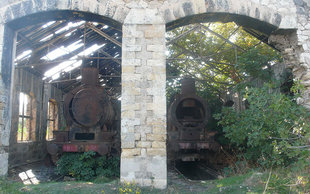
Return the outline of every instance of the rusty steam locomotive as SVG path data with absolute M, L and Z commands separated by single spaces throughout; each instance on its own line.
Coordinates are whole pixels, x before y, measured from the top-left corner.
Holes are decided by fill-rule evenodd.
M 218 143 L 214 139 L 216 132 L 210 131 L 205 128 L 209 120 L 210 116 L 210 111 L 207 102 L 196 94 L 195 80 L 191 78 L 186 78 L 181 81 L 181 94 L 177 94 L 174 98 L 168 109 L 168 130 L 167 128 L 168 136 L 168 159 L 170 162 L 179 160 L 184 161 L 195 161 L 205 159 L 208 157 L 208 152 L 213 151 L 217 151 L 220 147 Z
M 117 106 L 109 96 L 103 87 L 99 85 L 98 72 L 98 68 L 88 67 L 83 67 L 81 71 L 82 75 L 82 85 L 74 89 L 65 95 L 64 100 L 64 115 L 67 126 L 67 131 L 54 131 L 54 140 L 48 143 L 47 148 L 48 153 L 52 156 L 53 162 L 62 152 L 79 152 L 94 151 L 101 155 L 109 154 L 112 152 L 119 152 L 119 141 L 117 141 L 119 133 L 119 127 L 117 123 L 119 120 L 119 114 L 117 110 Z

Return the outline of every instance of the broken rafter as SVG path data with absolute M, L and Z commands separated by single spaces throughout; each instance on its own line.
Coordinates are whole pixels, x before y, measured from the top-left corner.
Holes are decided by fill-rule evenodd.
M 167 43 L 167 45 L 171 44 L 187 35 L 188 34 L 194 31 L 199 28 L 200 28 L 200 26 L 196 24 L 193 28 L 185 32 L 183 32 L 175 38 L 171 40 L 170 39 Z
M 39 63 L 28 65 L 19 65 L 15 66 L 15 69 L 25 68 L 29 68 L 36 67 L 49 64 L 59 63 L 67 61 L 75 61 L 83 59 L 92 59 L 109 60 L 121 60 L 121 58 L 107 57 L 78 57 L 74 59 L 67 59 L 52 61 L 45 61 L 41 63 Z
M 85 24 L 91 29 L 100 35 L 109 40 L 118 46 L 121 47 L 122 45 L 119 41 L 113 38 L 107 34 L 103 32 L 95 26 L 93 24 L 89 23 Z
M 25 36 L 20 32 L 16 34 L 22 39 L 26 41 L 27 46 L 31 47 L 32 48 L 33 48 L 33 44 L 32 41 Z
M 48 46 L 53 44 L 59 40 L 64 37 L 68 34 L 74 31 L 79 28 L 81 28 L 82 25 L 75 27 L 67 31 L 66 31 L 60 35 L 53 39 L 52 39 L 46 43 L 40 46 L 33 51 L 33 53 L 35 53 L 41 50 L 46 47 L 48 47 Z
M 198 55 L 192 51 L 189 50 L 176 43 L 173 44 L 175 45 L 181 49 L 181 50 L 186 51 L 184 52 L 190 55 L 190 56 L 194 56 L 194 57 L 199 59 L 207 64 L 212 68 L 218 71 L 219 72 L 220 72 L 227 75 L 228 74 L 218 68 L 216 67 L 217 66 L 211 63 L 208 62 L 210 61 L 206 61 L 205 58 Z
M 240 26 L 239 26 L 228 36 L 227 40 L 229 40 L 240 28 Z M 221 45 L 220 46 L 215 52 L 216 53 L 217 53 L 223 48 L 226 43 L 226 41 Z
M 201 24 L 199 24 L 203 30 L 205 30 L 211 33 L 220 38 L 226 42 L 234 47 L 235 47 L 242 51 L 246 51 L 244 49 L 233 43 L 221 35 L 217 33 L 205 26 Z
M 59 83 L 74 81 L 77 81 L 78 83 L 79 79 L 74 78 L 76 79 L 72 79 L 60 80 L 56 80 L 48 83 L 52 84 Z M 118 75 L 100 75 L 100 78 L 119 78 L 122 76 Z
M 100 48 L 99 53 L 101 53 L 106 56 L 110 58 L 112 59 L 110 60 L 112 60 L 119 64 L 120 66 L 121 64 L 121 60 L 120 62 L 121 59 L 113 57 L 113 56 L 106 52 L 102 49 L 101 50 Z

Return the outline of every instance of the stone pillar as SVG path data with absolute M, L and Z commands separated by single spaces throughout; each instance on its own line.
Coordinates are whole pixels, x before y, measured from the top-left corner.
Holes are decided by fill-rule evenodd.
M 8 171 L 8 155 L 10 138 L 11 122 L 10 99 L 11 89 L 10 91 L 11 86 L 10 86 L 12 78 L 12 73 L 11 75 L 12 66 L 11 68 L 12 62 L 13 39 L 14 33 L 10 29 L 6 29 L 6 34 L 5 31 L 5 27 L 3 23 L 0 23 L 0 176 L 6 175 Z M 4 39 L 5 34 L 8 35 Z
M 166 91 L 165 93 L 166 77 L 165 48 L 165 22 L 159 14 L 157 9 L 139 8 L 133 8 L 128 14 L 123 26 L 122 53 L 122 79 L 121 132 L 121 146 L 122 150 L 121 157 L 121 181 L 134 182 L 142 186 L 153 186 L 156 188 L 166 188 L 167 184 L 166 140 Z
M 298 103 L 303 104 L 306 108 L 310 109 L 310 1 L 296 1 L 297 11 L 298 26 L 297 33 L 297 41 L 298 39 L 297 46 L 298 44 L 297 49 L 295 49 L 299 58 L 299 63 L 294 69 L 296 73 L 294 73 L 295 77 L 300 80 L 302 85 L 304 85 L 305 89 L 302 96 L 303 98 L 298 100 Z

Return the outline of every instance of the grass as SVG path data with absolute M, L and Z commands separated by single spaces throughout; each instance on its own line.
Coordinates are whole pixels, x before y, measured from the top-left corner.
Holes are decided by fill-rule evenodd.
M 263 173 L 251 172 L 246 174 L 229 177 L 222 179 L 218 180 L 214 180 L 211 184 L 215 186 L 206 193 L 220 193 L 218 192 L 234 194 L 247 193 L 262 193 L 264 189 L 264 182 L 267 178 L 265 173 Z M 211 183 L 207 183 L 205 184 L 209 184 Z
M 36 193 L 57 194 L 74 194 L 103 193 L 107 194 L 118 193 L 126 193 L 126 192 L 120 192 L 120 188 L 124 191 L 127 188 L 127 193 L 135 193 L 134 191 L 136 187 L 132 185 L 127 185 L 121 184 L 118 180 L 114 179 L 114 180 L 102 178 L 101 179 L 97 179 L 92 182 L 81 182 L 77 181 L 63 182 L 55 182 L 43 183 L 36 185 L 28 185 L 26 186 L 21 183 L 3 179 L 1 179 L 0 184 L 0 194 L 5 193 L 12 194 L 19 193 L 28 193 L 32 194 Z M 180 184 L 169 184 L 168 188 L 164 190 L 160 190 L 152 188 L 138 188 L 139 193 L 143 194 L 144 193 L 148 194 L 177 193 L 183 194 L 190 193 L 218 193 L 221 191 L 224 193 L 246 193 L 250 191 L 260 193 L 263 189 L 263 185 L 258 183 L 257 179 L 259 179 L 263 176 L 258 174 L 252 173 L 248 173 L 248 174 L 226 178 L 219 180 L 206 181 L 190 183 L 187 184 L 192 184 L 191 186 L 185 185 L 180 182 Z M 129 188 L 131 189 L 132 192 L 129 192 Z
M 177 177 L 176 180 L 169 180 L 168 184 L 168 188 L 164 190 L 160 190 L 152 188 L 143 188 L 130 184 L 121 184 L 118 179 L 98 178 L 91 182 L 74 181 L 64 182 L 53 182 L 43 183 L 36 185 L 23 185 L 22 183 L 6 179 L 0 179 L 0 194 L 13 194 L 17 193 L 42 194 L 80 194 L 99 193 L 103 194 L 124 193 L 136 193 L 133 191 L 138 191 L 137 193 L 146 194 L 194 194 L 198 193 L 207 194 L 223 193 L 232 194 L 239 194 L 246 193 L 248 194 L 263 193 L 269 175 L 269 171 L 262 173 L 254 171 L 248 173 L 215 180 L 189 182 Z M 289 174 L 288 171 L 281 169 L 272 171 L 268 185 L 268 189 L 266 193 L 309 193 L 310 189 L 310 179 L 308 171 L 302 171 L 297 173 Z

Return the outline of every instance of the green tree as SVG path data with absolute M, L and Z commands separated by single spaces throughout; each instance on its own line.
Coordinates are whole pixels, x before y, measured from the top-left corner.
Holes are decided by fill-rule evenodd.
M 297 105 L 292 98 L 278 92 L 272 92 L 273 90 L 270 84 L 266 84 L 263 88 L 249 88 L 244 91 L 244 97 L 249 103 L 249 108 L 241 112 L 237 112 L 231 108 L 223 108 L 222 113 L 217 115 L 216 116 L 222 126 L 226 136 L 238 149 L 244 153 L 245 158 L 255 164 L 259 164 L 264 167 L 279 166 L 285 166 L 297 161 L 305 159 L 309 156 L 309 150 L 301 148 L 306 145 L 310 136 L 310 129 L 309 120 L 310 114 L 306 108 L 300 105 Z
M 167 35 L 167 40 L 169 52 L 168 57 L 167 73 L 168 77 L 183 77 L 188 76 L 193 77 L 200 81 L 199 87 L 212 93 L 216 96 L 239 83 L 243 82 L 250 77 L 266 78 L 270 77 L 272 65 L 281 60 L 280 54 L 269 46 L 259 40 L 246 32 L 234 23 L 230 22 L 224 24 L 220 23 L 198 24 L 190 25 L 172 30 Z M 175 87 L 175 81 L 168 78 L 168 86 Z

